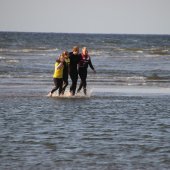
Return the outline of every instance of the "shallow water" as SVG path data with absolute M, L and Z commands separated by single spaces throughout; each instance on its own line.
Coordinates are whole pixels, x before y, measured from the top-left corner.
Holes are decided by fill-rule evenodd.
M 1 131 L 0 140 L 1 144 L 0 149 L 1 160 L 0 169 L 169 169 L 170 165 L 170 135 L 169 137 L 170 129 L 170 108 L 169 104 L 170 100 L 170 96 L 165 96 L 153 97 L 149 96 L 145 97 L 139 96 L 96 96 L 88 98 L 78 98 L 73 99 L 65 98 L 29 97 L 8 97 L 0 98 L 0 106 L 1 110 L 0 119 L 1 123 L 0 127 Z
M 73 169 L 120 170 L 125 169 L 130 170 L 135 169 L 159 170 L 170 169 L 170 90 L 170 36 L 124 35 L 59 34 L 12 33 L 4 33 L 0 32 L 0 39 L 0 144 L 0 169 L 9 170 L 17 170 L 22 169 L 26 170 L 35 169 L 49 170 L 54 169 Z M 88 86 L 88 96 L 85 98 L 82 93 L 79 96 L 70 98 L 68 96 L 50 98 L 46 96 L 53 86 L 52 76 L 55 58 L 65 49 L 70 50 L 76 44 L 89 47 L 90 56 L 98 74 L 93 74 L 89 68 L 87 80 Z

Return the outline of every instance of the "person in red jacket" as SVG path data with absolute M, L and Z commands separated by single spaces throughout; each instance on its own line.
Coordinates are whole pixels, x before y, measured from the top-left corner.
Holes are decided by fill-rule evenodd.
M 81 81 L 78 89 L 77 92 L 78 94 L 81 90 L 83 86 L 84 95 L 85 93 L 85 96 L 87 92 L 86 88 L 87 84 L 86 82 L 87 74 L 88 64 L 90 67 L 94 72 L 95 74 L 96 72 L 92 64 L 90 56 L 88 55 L 88 51 L 86 47 L 83 47 L 82 50 L 81 57 L 80 55 L 80 60 L 78 66 L 78 73 L 80 77 Z

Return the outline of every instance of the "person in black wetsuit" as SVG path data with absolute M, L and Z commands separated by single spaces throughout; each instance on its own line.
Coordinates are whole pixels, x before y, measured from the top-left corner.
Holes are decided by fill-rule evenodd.
M 82 50 L 81 56 L 78 66 L 78 71 L 81 81 L 79 87 L 77 91 L 78 94 L 82 88 L 83 87 L 84 94 L 86 95 L 86 88 L 87 84 L 86 82 L 87 74 L 88 64 L 90 67 L 94 72 L 95 74 L 96 72 L 93 66 L 89 55 L 88 54 L 87 48 L 85 47 L 83 47 Z
M 65 51 L 62 53 L 64 57 L 64 61 L 63 65 L 64 63 L 63 76 L 63 84 L 62 91 L 62 95 L 64 95 L 65 90 L 68 85 L 68 75 L 70 71 L 70 64 L 69 53 L 66 51 Z
M 75 46 L 74 48 L 73 46 L 72 52 L 69 53 L 70 65 L 70 76 L 72 83 L 70 87 L 70 93 L 71 95 L 75 95 L 76 87 L 77 86 L 78 74 L 77 66 L 80 60 L 79 47 Z

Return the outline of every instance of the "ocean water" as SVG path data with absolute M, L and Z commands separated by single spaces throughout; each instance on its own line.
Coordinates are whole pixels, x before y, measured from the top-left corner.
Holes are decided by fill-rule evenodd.
M 159 170 L 170 169 L 170 61 L 170 35 L 125 35 L 103 34 L 70 34 L 38 33 L 18 33 L 0 32 L 0 146 L 0 169 L 6 170 L 33 169 L 60 169 L 73 170 L 78 169 L 82 170 L 89 169 L 113 170 L 136 169 Z M 47 97 L 48 92 L 53 88 L 53 82 L 52 77 L 55 60 L 63 50 L 71 51 L 72 47 L 78 44 L 80 48 L 87 46 L 94 66 L 97 72 L 95 75 L 89 68 L 87 80 L 88 88 L 88 94 L 86 97 L 81 94 L 75 97 L 55 97 L 51 98 Z

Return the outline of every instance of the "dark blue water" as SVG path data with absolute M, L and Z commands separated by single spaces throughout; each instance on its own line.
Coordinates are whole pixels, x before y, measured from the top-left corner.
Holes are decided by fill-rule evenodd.
M 65 34 L 11 33 L 0 32 L 0 144 L 0 169 L 36 169 L 102 169 L 111 169 L 115 170 L 130 169 L 146 169 L 150 170 L 161 169 L 170 169 L 170 87 L 170 36 L 142 35 L 121 35 Z M 87 46 L 97 73 L 95 74 L 89 69 L 87 81 L 88 85 L 88 97 L 82 95 L 74 98 L 49 98 L 46 96 L 53 86 L 52 78 L 54 62 L 57 56 L 66 48 L 69 52 L 74 45 Z

